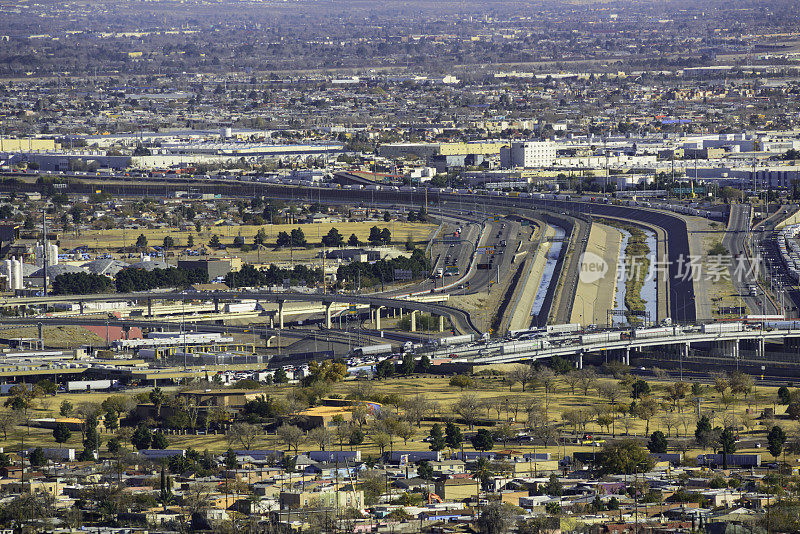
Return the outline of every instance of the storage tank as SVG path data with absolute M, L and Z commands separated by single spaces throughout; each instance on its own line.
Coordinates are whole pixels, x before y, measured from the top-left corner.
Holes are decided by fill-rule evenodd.
M 59 249 L 58 245 L 54 244 L 48 244 L 48 265 L 58 265 L 58 259 Z
M 15 258 L 12 262 L 12 266 L 13 270 L 11 282 L 13 290 L 23 289 L 23 271 L 22 266 L 23 262 Z

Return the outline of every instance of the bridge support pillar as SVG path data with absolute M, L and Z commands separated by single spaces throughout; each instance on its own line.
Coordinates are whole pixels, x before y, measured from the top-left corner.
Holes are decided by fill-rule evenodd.
M 762 337 L 758 339 L 757 352 L 757 358 L 760 360 L 764 358 L 765 354 L 765 338 Z
M 44 349 L 43 334 L 43 325 L 42 321 L 37 323 L 38 335 L 38 347 L 42 350 Z
M 576 363 L 576 368 L 578 369 L 582 369 L 583 367 L 583 356 L 584 355 L 580 354 L 577 356 Z
M 83 301 L 79 301 L 79 310 L 81 315 L 85 314 L 84 313 L 84 303 Z
M 215 314 L 219 313 L 219 298 L 217 297 L 216 297 L 213 299 L 214 311 Z
M 376 331 L 381 329 L 381 310 L 384 308 L 380 306 L 376 306 L 374 309 L 374 323 Z M 371 311 L 373 310 L 371 307 Z
M 439 332 L 444 332 L 444 325 L 445 323 L 443 314 L 438 317 L 439 321 L 438 320 L 439 328 Z
M 402 319 L 403 317 L 403 310 L 404 309 L 400 308 L 398 309 L 397 310 L 399 319 Z
M 624 359 L 623 363 L 626 365 L 630 365 L 630 348 L 625 348 Z
M 328 330 L 332 328 L 331 313 L 332 302 L 324 302 L 325 312 L 325 326 Z
M 147 301 L 147 315 L 148 317 L 152 317 L 152 299 L 148 298 Z
M 412 310 L 410 313 L 411 317 L 410 324 L 410 328 L 411 332 L 416 332 L 416 318 L 417 310 Z
M 272 341 L 276 339 L 276 336 L 270 335 L 265 335 L 265 347 L 269 348 L 270 347 L 272 346 Z
M 285 301 L 279 299 L 278 304 L 278 321 L 279 327 L 280 329 L 284 329 L 284 307 Z

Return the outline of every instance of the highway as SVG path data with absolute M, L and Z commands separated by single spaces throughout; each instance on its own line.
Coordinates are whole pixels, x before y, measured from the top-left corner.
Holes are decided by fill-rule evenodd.
M 281 200 L 372 206 L 408 206 L 418 210 L 427 200 L 429 213 L 441 205 L 481 213 L 499 213 L 500 208 L 517 214 L 522 210 L 545 210 L 565 215 L 596 216 L 629 220 L 662 228 L 667 236 L 667 259 L 669 263 L 669 295 L 664 295 L 669 301 L 670 316 L 677 321 L 690 322 L 695 319 L 693 280 L 679 277 L 681 265 L 678 259 L 689 257 L 689 246 L 685 222 L 680 217 L 666 212 L 626 206 L 562 200 L 542 200 L 498 195 L 462 193 L 437 189 L 410 188 L 402 191 L 397 188 L 386 190 L 347 189 L 332 187 L 301 187 L 259 182 L 235 182 L 220 180 L 173 180 L 169 182 L 123 182 L 107 178 L 99 185 L 89 180 L 74 180 L 69 183 L 66 193 L 91 194 L 99 188 L 106 193 L 123 196 L 160 195 L 171 196 L 176 190 L 185 190 L 188 183 L 199 192 L 215 193 L 226 197 L 262 195 Z M 12 191 L 38 191 L 39 187 L 31 183 L 3 183 L 2 189 Z
M 456 329 L 463 333 L 482 333 L 473 323 L 468 313 L 455 307 L 406 299 L 338 293 L 298 293 L 242 290 L 238 291 L 199 292 L 194 291 L 134 293 L 116 293 L 85 295 L 78 296 L 72 295 L 37 297 L 7 297 L 0 299 L 0 308 L 29 304 L 47 304 L 101 301 L 105 302 L 118 301 L 150 300 L 179 301 L 211 300 L 220 302 L 250 299 L 257 301 L 281 303 L 288 301 L 335 303 L 353 303 L 388 309 L 401 309 L 448 317 Z

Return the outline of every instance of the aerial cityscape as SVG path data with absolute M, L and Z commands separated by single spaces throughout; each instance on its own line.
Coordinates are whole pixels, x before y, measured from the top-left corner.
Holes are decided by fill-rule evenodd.
M 5 1 L 0 12 L 0 533 L 230 533 L 634 534 L 643 533 L 763 534 L 800 532 L 800 3 L 789 0 L 525 0 L 368 2 L 361 0 Z

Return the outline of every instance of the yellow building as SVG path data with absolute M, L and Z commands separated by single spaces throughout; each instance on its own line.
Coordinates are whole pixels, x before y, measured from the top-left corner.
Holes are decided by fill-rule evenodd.
M 491 155 L 500 153 L 500 148 L 507 145 L 507 143 L 491 142 L 486 143 L 442 143 L 439 147 L 439 155 Z
M 0 152 L 16 152 L 39 151 L 45 151 L 54 150 L 61 147 L 52 139 L 24 138 L 8 138 L 0 137 Z

